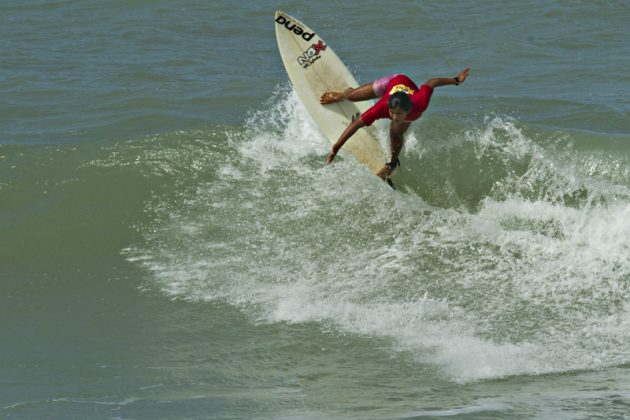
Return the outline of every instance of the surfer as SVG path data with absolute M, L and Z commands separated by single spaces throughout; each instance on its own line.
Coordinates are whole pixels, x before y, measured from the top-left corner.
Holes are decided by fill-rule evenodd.
M 320 104 L 325 105 L 345 100 L 360 101 L 381 98 L 376 104 L 366 111 L 357 119 L 350 123 L 333 146 L 332 150 L 326 159 L 326 163 L 331 163 L 339 151 L 349 138 L 360 128 L 372 125 L 376 119 L 389 118 L 391 121 L 389 133 L 390 135 L 391 159 L 375 174 L 385 180 L 388 178 L 399 163 L 398 158 L 404 143 L 403 135 L 413 121 L 419 118 L 428 106 L 434 88 L 447 85 L 458 85 L 464 82 L 468 75 L 470 69 L 466 68 L 460 72 L 458 76 L 453 78 L 433 78 L 426 81 L 419 89 L 409 77 L 400 73 L 384 77 L 356 88 L 349 88 L 341 92 L 330 91 L 323 94 L 320 99 Z

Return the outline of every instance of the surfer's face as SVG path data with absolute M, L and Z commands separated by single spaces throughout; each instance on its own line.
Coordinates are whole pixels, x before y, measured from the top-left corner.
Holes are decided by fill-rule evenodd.
M 389 108 L 390 117 L 392 121 L 399 122 L 403 122 L 408 114 L 408 112 L 404 111 L 402 108 L 398 107 L 396 108 Z

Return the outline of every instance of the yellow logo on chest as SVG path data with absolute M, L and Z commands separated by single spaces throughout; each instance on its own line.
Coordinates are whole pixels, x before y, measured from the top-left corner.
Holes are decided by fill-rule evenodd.
M 400 84 L 395 86 L 390 90 L 389 94 L 391 95 L 397 92 L 403 92 L 409 95 L 413 94 L 415 91 L 409 87 L 403 84 Z

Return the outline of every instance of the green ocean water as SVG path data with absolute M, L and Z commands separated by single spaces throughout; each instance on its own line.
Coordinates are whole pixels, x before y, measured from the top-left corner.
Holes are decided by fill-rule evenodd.
M 624 418 L 630 410 L 630 134 L 630 34 L 628 1 L 436 2 L 263 2 L 7 0 L 0 5 L 0 415 L 7 418 L 497 418 Z M 409 131 L 395 193 L 344 152 L 330 167 L 322 164 L 330 147 L 291 88 L 275 46 L 274 10 L 282 10 L 306 22 L 338 53 L 361 83 L 402 71 L 418 82 L 472 68 L 463 86 L 437 88 L 427 112 Z M 381 141 L 387 144 L 386 125 L 380 126 Z

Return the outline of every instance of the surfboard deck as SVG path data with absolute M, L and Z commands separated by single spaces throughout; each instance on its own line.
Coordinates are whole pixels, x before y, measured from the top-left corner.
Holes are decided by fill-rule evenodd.
M 313 30 L 297 19 L 278 10 L 275 14 L 275 23 L 277 43 L 284 66 L 295 90 L 312 118 L 329 141 L 334 144 L 350 122 L 359 116 L 373 105 L 372 101 L 355 102 L 345 101 L 325 105 L 321 105 L 319 101 L 322 94 L 327 91 L 342 91 L 349 87 L 358 87 L 358 83 L 330 46 Z M 375 129 L 371 126 L 360 129 L 346 142 L 343 149 L 350 152 L 362 163 L 374 172 L 383 167 L 386 157 L 378 141 Z

